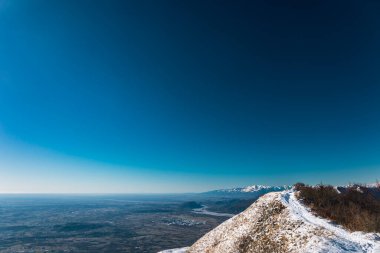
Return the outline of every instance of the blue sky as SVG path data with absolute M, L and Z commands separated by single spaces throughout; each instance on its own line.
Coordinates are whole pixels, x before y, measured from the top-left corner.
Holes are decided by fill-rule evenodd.
M 325 183 L 371 182 L 380 177 L 380 73 L 380 31 L 379 4 L 374 1 L 335 1 L 331 2 L 307 1 L 220 1 L 86 1 L 17 1 L 1 0 L 0 5 L 0 192 L 188 192 L 252 184 L 289 184 L 299 181 L 310 183 Z

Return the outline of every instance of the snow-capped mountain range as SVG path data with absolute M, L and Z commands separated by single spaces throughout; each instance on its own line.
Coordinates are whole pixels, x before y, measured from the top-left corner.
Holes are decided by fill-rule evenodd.
M 276 186 L 258 185 L 252 185 L 250 186 L 242 187 L 226 189 L 222 189 L 211 191 L 212 192 L 225 192 L 223 193 L 230 192 L 239 192 L 246 193 L 264 191 L 272 192 L 275 191 L 281 191 L 286 190 L 291 188 L 292 186 L 285 185 L 281 186 Z
M 202 195 L 213 197 L 234 198 L 247 198 L 251 199 L 258 198 L 267 193 L 272 192 L 277 192 L 286 190 L 291 189 L 292 186 L 282 185 L 284 186 L 276 186 L 256 185 L 251 185 L 251 186 L 232 188 L 215 190 L 202 193 Z

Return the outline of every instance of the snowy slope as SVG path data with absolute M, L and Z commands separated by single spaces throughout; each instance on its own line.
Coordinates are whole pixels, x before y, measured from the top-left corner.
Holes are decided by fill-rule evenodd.
M 377 233 L 350 232 L 340 226 L 334 224 L 328 220 L 317 217 L 311 213 L 308 209 L 297 200 L 294 192 L 288 191 L 281 194 L 281 200 L 285 206 L 289 208 L 292 219 L 299 220 L 306 224 L 323 229 L 332 234 L 330 238 L 324 238 L 317 244 L 310 247 L 314 251 L 307 251 L 310 252 L 380 252 L 380 235 Z
M 270 193 L 262 197 L 243 212 L 226 221 L 205 235 L 186 251 L 188 253 L 201 253 L 206 252 L 210 253 L 261 252 L 279 252 L 284 253 L 288 252 L 301 253 L 320 253 L 329 252 L 333 253 L 354 252 L 380 253 L 380 235 L 375 233 L 351 233 L 327 220 L 319 218 L 310 213 L 295 197 L 293 191 L 278 192 Z

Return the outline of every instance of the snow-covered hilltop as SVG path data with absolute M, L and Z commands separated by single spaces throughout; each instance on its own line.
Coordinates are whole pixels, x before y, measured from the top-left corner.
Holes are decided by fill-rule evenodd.
M 377 233 L 363 233 L 357 232 L 351 233 L 339 226 L 333 224 L 327 220 L 316 217 L 296 199 L 293 191 L 285 191 L 268 193 L 253 204 L 246 210 L 223 223 L 216 228 L 205 235 L 189 248 L 183 251 L 189 253 L 202 253 L 206 252 L 210 253 L 261 252 L 279 252 L 284 253 L 288 252 L 301 253 L 308 252 L 313 253 L 332 252 L 336 253 L 343 252 L 362 252 L 373 253 L 380 252 L 380 235 Z
M 205 235 L 190 247 L 183 248 L 170 251 L 163 251 L 163 253 L 243 253 L 247 252 L 262 253 L 332 253 L 354 252 L 373 253 L 380 253 L 380 233 L 351 232 L 341 226 L 337 225 L 330 221 L 316 216 L 295 197 L 299 192 L 288 186 L 270 186 L 254 185 L 246 187 L 220 190 L 208 192 L 208 194 L 227 194 L 225 196 L 238 196 L 242 195 L 257 196 L 258 200 L 243 212 L 226 221 Z M 339 186 L 334 187 L 338 194 L 344 194 L 353 188 L 362 193 L 364 189 L 377 198 L 380 193 L 378 184 L 368 184 L 363 186 L 359 185 Z

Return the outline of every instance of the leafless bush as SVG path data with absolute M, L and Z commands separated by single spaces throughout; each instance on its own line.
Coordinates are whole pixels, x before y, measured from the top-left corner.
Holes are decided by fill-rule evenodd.
M 363 185 L 354 184 L 341 191 L 337 191 L 337 189 L 329 185 L 319 185 L 312 187 L 301 183 L 295 184 L 295 188 L 298 192 L 298 198 L 304 202 L 314 212 L 318 215 L 331 220 L 353 231 L 380 232 L 380 201 L 377 197 L 375 190 L 379 191 L 380 188 L 370 188 Z

